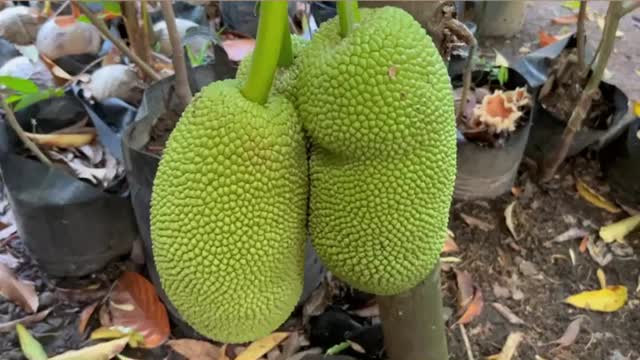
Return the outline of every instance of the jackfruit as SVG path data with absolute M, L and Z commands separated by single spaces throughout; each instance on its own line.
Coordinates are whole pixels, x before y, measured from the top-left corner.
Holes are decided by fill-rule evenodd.
M 281 94 L 293 101 L 295 94 L 292 90 L 297 76 L 297 68 L 293 66 L 287 67 L 278 67 L 275 73 L 271 94 Z M 241 61 L 236 74 L 236 79 L 244 81 L 248 78 L 249 72 L 254 54 L 250 54 Z M 301 51 L 306 45 L 308 41 L 299 36 L 293 35 L 291 37 L 291 46 L 294 62 L 296 61 Z
M 186 109 L 168 141 L 155 178 L 152 198 L 151 227 L 154 255 L 162 286 L 182 317 L 203 335 L 222 342 L 244 342 L 267 335 L 285 321 L 295 306 L 302 292 L 308 185 L 306 154 L 301 128 L 292 104 L 281 96 L 271 95 L 264 106 L 245 99 L 240 90 L 241 84 L 239 80 L 226 80 L 213 83 L 203 89 Z
M 346 37 L 341 38 L 338 19 L 333 19 L 321 25 L 308 46 L 303 49 L 296 64 L 298 75 L 295 86 L 298 115 L 311 140 L 310 178 L 311 184 L 309 224 L 312 242 L 321 259 L 331 272 L 354 287 L 374 294 L 391 295 L 407 290 L 423 280 L 437 263 L 445 237 L 456 169 L 456 136 L 453 97 L 447 71 L 436 48 L 422 27 L 406 11 L 393 7 L 375 9 L 360 9 L 361 20 Z

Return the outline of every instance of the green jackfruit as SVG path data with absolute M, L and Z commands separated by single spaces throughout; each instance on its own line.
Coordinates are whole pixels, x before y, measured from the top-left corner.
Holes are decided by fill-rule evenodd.
M 214 82 L 203 89 L 187 108 L 170 137 L 160 163 L 154 183 L 151 213 L 151 231 L 154 257 L 164 290 L 183 318 L 202 334 L 219 341 L 236 343 L 252 340 L 267 335 L 287 319 L 300 297 L 303 283 L 308 181 L 306 155 L 302 132 L 292 104 L 281 96 L 271 96 L 264 106 L 244 99 L 237 79 Z
M 272 89 L 272 94 L 281 94 L 293 101 L 295 94 L 292 90 L 297 74 L 297 68 L 293 66 L 287 67 L 278 67 L 275 74 Z M 245 81 L 248 77 L 252 62 L 253 54 L 250 54 L 242 60 L 236 73 L 236 79 L 243 81 Z M 299 36 L 293 35 L 291 37 L 291 44 L 294 61 L 295 62 L 302 49 L 307 45 L 308 41 Z
M 406 12 L 398 8 L 387 7 L 378 9 L 360 9 L 361 20 L 345 38 L 340 37 L 338 19 L 333 19 L 323 24 L 310 43 L 302 52 L 296 65 L 299 69 L 296 83 L 298 115 L 310 137 L 312 150 L 310 164 L 311 187 L 310 226 L 312 242 L 321 259 L 334 274 L 356 288 L 372 293 L 386 295 L 399 293 L 412 287 L 425 278 L 438 262 L 446 231 L 456 169 L 456 136 L 453 101 L 448 74 L 437 50 L 421 26 Z

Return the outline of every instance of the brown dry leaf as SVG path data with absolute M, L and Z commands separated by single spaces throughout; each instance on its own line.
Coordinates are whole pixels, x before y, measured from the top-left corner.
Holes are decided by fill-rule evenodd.
M 511 360 L 516 353 L 519 344 L 523 338 L 524 334 L 520 332 L 516 332 L 514 333 L 510 333 L 500 353 L 498 354 L 487 357 L 487 360 Z
M 443 247 L 442 253 L 447 253 L 458 252 L 459 248 L 456 243 L 454 239 L 455 237 L 452 231 L 448 229 L 447 230 L 447 234 Z
M 482 292 L 480 288 L 475 287 L 475 293 L 473 299 L 466 309 L 464 313 L 455 324 L 462 324 L 464 325 L 469 323 L 482 313 L 482 310 L 484 305 Z
M 514 214 L 514 210 L 516 202 L 514 201 L 506 208 L 504 213 L 506 225 L 514 239 L 514 240 L 518 240 L 518 235 L 516 234 L 514 221 L 513 218 Z
M 86 327 L 95 309 L 99 303 L 98 302 L 94 302 L 83 309 L 80 315 L 80 317 L 78 325 L 78 331 L 81 335 L 86 329 Z
M 579 333 L 581 325 L 583 321 L 584 317 L 579 317 L 571 322 L 567 328 L 562 336 L 558 339 L 551 342 L 550 344 L 558 344 L 558 347 L 565 347 L 570 345 L 574 343 Z
M 39 302 L 37 294 L 36 294 L 34 285 L 18 280 L 12 270 L 7 266 L 3 264 L 0 264 L 0 295 L 17 304 L 28 313 L 35 313 L 38 307 Z
M 230 40 L 226 40 L 221 43 L 228 56 L 231 61 L 240 61 L 248 55 L 252 53 L 255 47 L 255 39 L 234 39 Z
M 613 254 L 609 251 L 605 242 L 600 240 L 594 241 L 590 236 L 587 241 L 587 247 L 589 254 L 593 260 L 603 267 L 613 260 Z
M 261 357 L 267 353 L 290 335 L 290 332 L 276 332 L 269 335 L 254 342 L 245 350 L 236 357 L 235 360 L 257 360 Z
M 327 285 L 323 282 L 319 287 L 314 290 L 309 298 L 305 303 L 302 312 L 303 324 L 307 324 L 310 318 L 318 315 L 322 314 L 329 304 L 329 299 Z
M 76 350 L 72 350 L 51 358 L 48 360 L 102 360 L 111 359 L 122 351 L 128 343 L 128 337 L 124 337 L 122 338 Z
M 558 38 L 555 36 L 543 31 L 539 31 L 538 33 L 539 37 L 539 46 L 541 47 L 545 47 L 558 41 Z
M 50 308 L 41 312 L 18 319 L 1 324 L 0 325 L 0 333 L 13 331 L 18 323 L 26 326 L 41 321 L 48 316 L 48 315 L 54 308 Z
M 277 360 L 287 360 L 301 349 L 303 345 L 303 341 L 305 340 L 304 336 L 297 332 L 292 332 L 289 336 L 281 345 L 282 350 L 280 355 Z
M 552 243 L 560 243 L 588 236 L 589 233 L 586 230 L 575 227 L 573 227 L 557 236 L 551 240 L 544 243 L 543 245 L 546 247 L 550 247 Z
M 73 77 L 60 67 L 53 61 L 43 54 L 41 52 L 39 55 L 41 59 L 52 75 L 53 73 L 54 81 L 57 86 L 61 86 L 65 85 L 68 81 L 72 79 Z
M 622 211 L 621 209 L 614 204 L 597 193 L 581 180 L 579 178 L 576 182 L 576 187 L 578 192 L 584 199 L 590 203 L 595 206 L 606 210 L 612 213 L 618 213 Z
M 179 339 L 175 340 L 169 340 L 167 343 L 171 348 L 185 357 L 189 360 L 217 360 L 220 356 L 220 348 L 208 342 L 204 341 L 189 339 Z
M 229 358 L 226 353 L 227 348 L 227 344 L 224 344 L 220 350 L 220 355 L 218 359 L 216 360 L 229 360 Z
M 458 305 L 458 313 L 462 314 L 473 298 L 474 292 L 474 285 L 470 274 L 466 271 L 461 271 L 455 270 L 458 291 L 456 296 Z
M 145 342 L 144 347 L 151 348 L 159 346 L 166 341 L 170 333 L 170 329 L 168 315 L 165 306 L 160 302 L 154 286 L 145 278 L 138 273 L 126 271 L 122 274 L 109 298 L 108 306 L 108 310 L 111 316 L 111 321 L 113 325 L 121 326 L 133 329 L 140 333 L 144 336 Z
M 49 146 L 60 148 L 76 148 L 91 143 L 95 139 L 96 135 L 95 133 L 67 134 L 37 134 L 26 132 L 24 133 L 27 137 L 38 145 Z
M 582 254 L 583 253 L 587 250 L 587 246 L 589 241 L 589 236 L 587 235 L 585 235 L 581 241 L 580 245 L 579 246 L 579 250 Z
M 552 23 L 559 25 L 567 25 L 576 24 L 578 20 L 578 18 L 577 14 L 570 14 L 572 15 L 560 16 L 552 19 Z
M 361 317 L 375 317 L 380 316 L 379 306 L 375 303 L 374 304 L 358 309 L 350 311 L 348 312 L 351 314 Z
M 484 221 L 466 214 L 462 213 L 460 213 L 460 215 L 466 223 L 470 226 L 476 227 L 482 230 L 487 232 L 493 230 L 494 226 Z
M 493 302 L 492 305 L 496 311 L 506 319 L 512 324 L 516 325 L 520 325 L 525 324 L 523 320 L 521 319 L 516 315 L 507 307 L 506 306 L 499 303 Z

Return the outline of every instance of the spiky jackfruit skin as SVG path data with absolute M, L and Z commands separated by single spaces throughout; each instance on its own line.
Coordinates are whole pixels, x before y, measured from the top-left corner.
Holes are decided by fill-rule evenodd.
M 310 169 L 311 183 L 310 226 L 312 242 L 321 259 L 332 272 L 354 287 L 371 293 L 384 295 L 397 294 L 414 286 L 427 276 L 437 263 L 445 236 L 456 170 L 456 139 L 453 101 L 448 74 L 436 48 L 421 26 L 406 12 L 397 8 L 388 7 L 377 9 L 361 9 L 361 21 L 346 38 L 341 38 L 337 18 L 324 23 L 299 58 L 299 71 L 296 85 L 298 114 L 312 141 Z
M 293 66 L 288 67 L 278 67 L 275 74 L 271 93 L 276 94 L 282 94 L 290 100 L 293 101 L 296 93 L 292 91 L 294 83 L 297 77 L 297 67 Z M 236 79 L 244 81 L 248 78 L 250 68 L 252 62 L 253 54 L 250 54 L 241 61 L 236 74 Z M 293 35 L 292 34 L 291 39 L 292 51 L 295 64 L 295 62 L 302 49 L 308 44 L 308 41 L 299 36 Z
M 151 231 L 154 257 L 164 290 L 183 318 L 202 334 L 218 341 L 235 343 L 249 341 L 269 334 L 287 319 L 300 297 L 303 283 L 308 179 L 305 147 L 301 129 L 292 104 L 281 96 L 271 96 L 264 106 L 246 100 L 240 91 L 240 82 L 236 80 L 214 82 L 202 90 L 189 105 L 169 138 L 154 181 L 151 214 Z

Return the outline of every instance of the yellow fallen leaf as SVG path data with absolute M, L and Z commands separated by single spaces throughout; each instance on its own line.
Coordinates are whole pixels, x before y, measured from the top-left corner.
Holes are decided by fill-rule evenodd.
M 606 210 L 612 213 L 618 213 L 622 211 L 621 209 L 597 193 L 582 181 L 583 180 L 578 179 L 576 183 L 576 187 L 579 194 L 587 201 L 593 205 Z
M 250 344 L 249 347 L 235 358 L 235 360 L 256 360 L 260 358 L 267 353 L 290 335 L 290 332 L 275 332 Z
M 76 350 L 72 350 L 51 358 L 48 360 L 78 360 L 101 359 L 111 359 L 122 351 L 129 341 L 129 337 L 122 338 Z
M 633 230 L 640 225 L 640 213 L 639 215 L 635 215 L 614 223 L 605 226 L 600 228 L 599 234 L 603 241 L 610 243 L 616 241 L 623 243 L 625 236 Z
M 457 257 L 441 257 L 440 259 L 442 263 L 459 263 L 463 260 Z
M 597 278 L 598 278 L 601 289 L 605 289 L 607 286 L 606 277 L 604 271 L 601 269 L 603 268 L 598 268 L 597 273 Z
M 636 117 L 640 117 L 640 101 L 634 101 L 634 113 Z M 640 71 L 639 69 L 638 74 L 640 77 Z
M 517 332 L 513 333 L 510 333 L 500 353 L 487 357 L 487 360 L 511 360 L 515 354 L 520 343 L 524 336 L 523 332 Z
M 129 337 L 129 345 L 132 347 L 139 347 L 144 343 L 144 339 L 143 335 L 133 329 L 121 326 L 112 326 L 110 327 L 101 327 L 93 331 L 90 336 L 90 340 L 113 339 L 119 339 L 125 337 Z
M 609 286 L 603 289 L 590 291 L 585 291 L 575 295 L 573 295 L 565 299 L 564 302 L 576 307 L 594 311 L 607 312 L 613 312 L 618 310 L 624 306 L 627 300 L 627 289 L 625 286 L 618 285 L 614 286 Z
M 37 134 L 26 132 L 24 133 L 29 139 L 38 144 L 43 145 L 52 146 L 60 148 L 71 148 L 80 147 L 88 144 L 92 142 L 96 135 L 95 133 L 69 134 Z

